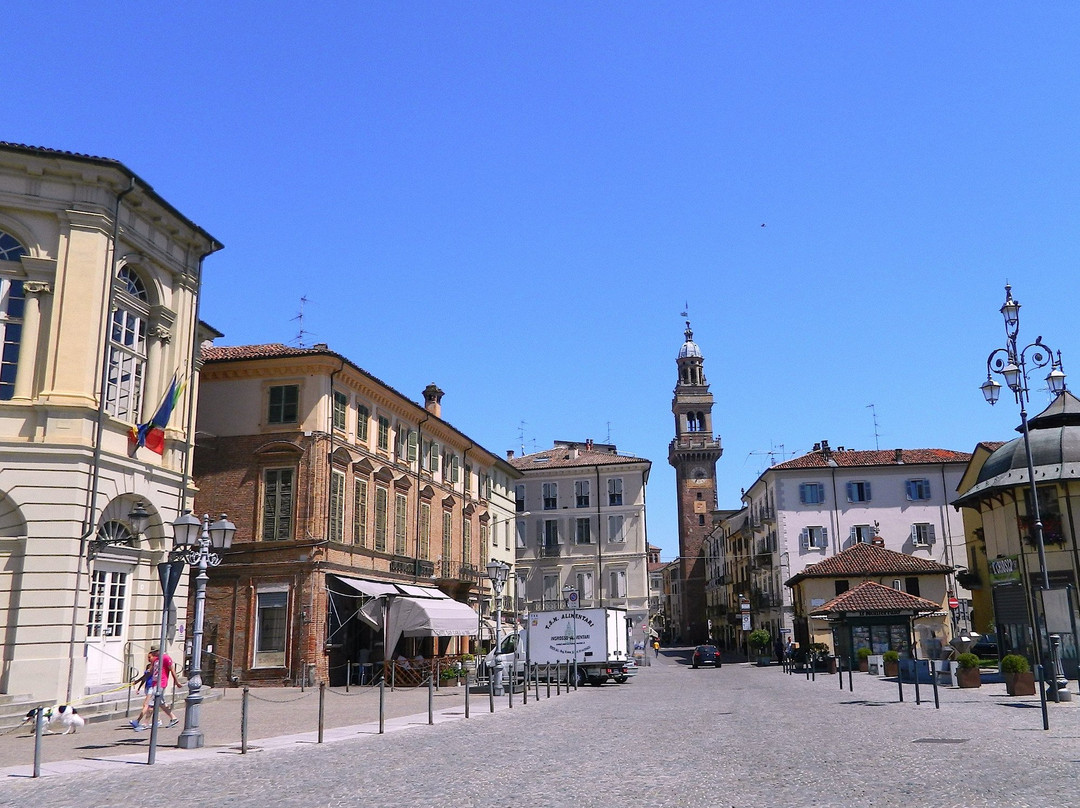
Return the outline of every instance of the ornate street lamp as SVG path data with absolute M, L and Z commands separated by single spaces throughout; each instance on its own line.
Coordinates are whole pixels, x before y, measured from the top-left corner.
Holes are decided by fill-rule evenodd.
M 204 737 L 199 722 L 202 697 L 201 690 L 202 639 L 204 623 L 205 594 L 208 566 L 217 566 L 223 561 L 219 551 L 230 549 L 236 526 L 223 514 L 211 525 L 208 515 L 204 514 L 201 523 L 190 511 L 186 511 L 173 522 L 174 548 L 170 555 L 171 559 L 185 561 L 190 567 L 197 568 L 194 623 L 192 634 L 192 651 L 188 682 L 188 694 L 185 699 L 184 727 L 176 744 L 181 748 L 201 748 L 204 744 Z
M 500 658 L 501 644 L 501 593 L 510 573 L 510 566 L 504 562 L 492 558 L 485 567 L 493 589 L 496 609 L 495 618 L 495 652 L 493 656 L 494 662 L 492 674 L 493 680 L 494 696 L 503 696 L 503 672 Z
M 1060 351 L 1055 358 L 1054 351 L 1042 342 L 1042 337 L 1038 336 L 1034 342 L 1021 349 L 1017 345 L 1020 303 L 1012 297 L 1010 285 L 1005 284 L 1006 300 L 1000 310 L 1004 320 L 1007 341 L 1005 346 L 990 352 L 987 361 L 987 378 L 980 388 L 987 402 L 993 405 L 999 398 L 1001 387 L 991 376 L 995 373 L 1002 377 L 1019 405 L 1030 488 L 1031 514 L 1034 519 L 1035 537 L 1041 576 L 1041 589 L 1044 593 L 1050 589 L 1048 570 L 1046 562 L 1044 535 L 1034 471 L 1026 406 L 1029 400 L 1029 372 L 1050 365 L 1051 369 L 1045 379 L 1051 393 L 1056 396 L 1066 389 Z M 1059 701 L 1061 687 L 1067 687 L 1056 651 L 1057 647 L 1047 635 L 1044 616 L 1040 631 L 1033 630 L 1033 634 L 1042 634 L 1036 640 L 1036 656 L 1041 661 L 1043 638 L 1051 653 L 1052 675 L 1052 697 Z

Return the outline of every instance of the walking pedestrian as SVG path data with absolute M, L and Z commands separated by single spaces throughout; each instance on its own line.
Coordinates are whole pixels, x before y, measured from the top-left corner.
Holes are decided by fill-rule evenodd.
M 658 657 L 659 652 L 660 644 L 658 640 L 654 640 L 652 645 L 654 652 L 654 657 Z
M 148 722 L 152 718 L 154 701 L 159 685 L 163 691 L 171 676 L 173 682 L 178 688 L 180 685 L 172 659 L 167 653 L 162 655 L 158 648 L 152 648 L 148 655 L 148 667 L 152 674 L 146 686 L 146 695 L 142 709 L 138 717 L 130 722 L 130 726 L 137 731 L 143 731 L 149 728 Z M 163 698 L 160 707 L 169 720 L 168 727 L 173 727 L 178 723 L 178 719 Z

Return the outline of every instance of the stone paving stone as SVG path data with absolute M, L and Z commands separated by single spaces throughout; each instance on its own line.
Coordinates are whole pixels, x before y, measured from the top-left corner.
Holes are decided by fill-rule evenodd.
M 771 668 L 729 663 L 721 669 L 690 670 L 683 652 L 672 650 L 625 685 L 584 688 L 574 693 L 488 713 L 486 699 L 474 699 L 471 720 L 453 715 L 431 727 L 424 712 L 396 719 L 400 728 L 381 737 L 357 726 L 337 728 L 343 737 L 318 747 L 309 736 L 265 743 L 263 750 L 243 757 L 224 748 L 194 754 L 178 750 L 153 767 L 109 761 L 104 768 L 67 775 L 59 788 L 56 779 L 0 778 L 0 805 L 138 806 L 191 797 L 206 805 L 343 806 L 381 804 L 397 806 L 561 806 L 565 805 L 754 806 L 1067 806 L 1080 804 L 1077 702 L 1051 706 L 1051 731 L 1042 731 L 1038 699 L 1009 699 L 1001 686 L 985 686 L 976 691 L 941 690 L 942 710 L 934 710 L 930 687 L 923 688 L 924 704 L 916 705 L 910 684 L 900 705 L 895 682 L 855 673 L 853 693 L 838 688 L 835 675 L 811 681 Z

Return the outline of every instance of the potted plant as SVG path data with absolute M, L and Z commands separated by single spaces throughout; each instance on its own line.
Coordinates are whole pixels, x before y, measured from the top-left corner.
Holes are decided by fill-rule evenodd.
M 757 653 L 757 666 L 768 666 L 771 662 L 772 657 L 769 652 L 771 645 L 771 635 L 766 629 L 756 629 L 749 634 L 748 640 L 749 644 Z
M 884 675 L 887 677 L 899 676 L 899 653 L 894 650 L 888 650 L 882 654 L 884 666 Z
M 1017 654 L 1008 654 L 1001 659 L 1001 669 L 1005 680 L 1008 696 L 1028 696 L 1036 694 L 1034 676 L 1027 658 Z
M 868 647 L 863 647 L 858 649 L 856 653 L 860 673 L 861 672 L 868 672 L 868 659 L 872 654 L 872 649 Z
M 956 676 L 957 686 L 961 688 L 976 688 L 981 686 L 981 675 L 979 669 L 979 657 L 971 652 L 960 654 L 957 658 L 957 669 Z

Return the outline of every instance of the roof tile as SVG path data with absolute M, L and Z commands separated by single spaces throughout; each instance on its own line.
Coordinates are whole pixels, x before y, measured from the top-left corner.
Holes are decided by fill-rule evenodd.
M 811 612 L 811 615 L 832 615 L 855 612 L 886 613 L 906 612 L 921 613 L 941 611 L 941 604 L 894 589 L 872 581 L 866 581 L 856 587 L 841 594 Z

